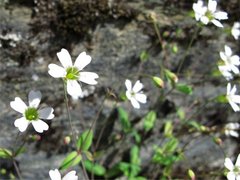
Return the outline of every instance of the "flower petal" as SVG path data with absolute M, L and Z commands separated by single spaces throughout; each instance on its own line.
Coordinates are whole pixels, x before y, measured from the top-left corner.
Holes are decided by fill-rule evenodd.
M 227 179 L 230 180 L 235 180 L 236 176 L 234 172 L 232 171 L 231 171 L 227 173 Z
M 27 108 L 26 104 L 23 102 L 21 98 L 17 97 L 16 96 L 15 100 L 10 102 L 10 104 L 11 108 L 18 112 L 23 113 L 24 113 Z
M 61 180 L 61 175 L 59 171 L 57 170 L 59 169 L 54 169 L 56 170 L 51 170 L 49 171 L 49 175 L 51 179 L 52 180 Z
M 140 93 L 136 93 L 138 94 L 135 94 L 135 99 L 140 102 L 142 103 L 146 103 L 147 98 L 145 94 Z
M 215 12 L 216 11 L 217 3 L 217 2 L 213 0 L 209 0 L 208 3 L 208 8 L 211 12 Z
M 30 91 L 28 95 L 29 105 L 31 107 L 37 108 L 41 100 L 42 95 L 40 91 L 32 91 L 34 90 Z
M 49 68 L 48 72 L 52 77 L 57 78 L 61 78 L 66 76 L 66 70 L 62 67 L 59 66 L 55 64 L 49 64 L 48 67 Z
M 133 92 L 137 93 L 138 92 L 143 88 L 143 84 L 138 80 L 133 87 Z
M 240 59 L 238 55 L 233 55 L 235 56 L 231 56 L 230 60 L 232 64 L 236 65 L 240 65 Z
M 223 25 L 220 23 L 221 22 L 215 19 L 214 19 L 210 21 L 214 24 L 214 25 L 218 27 L 223 28 Z
M 230 158 L 225 158 L 224 166 L 229 170 L 232 171 L 234 168 L 234 166 Z
M 235 103 L 233 101 L 229 101 L 229 103 L 235 112 L 240 111 L 240 107 Z
M 126 79 L 125 81 L 125 85 L 128 91 L 132 91 L 132 84 L 130 80 Z
M 16 128 L 17 127 L 18 128 L 20 132 L 24 132 L 27 128 L 30 122 L 28 120 L 27 121 L 25 117 L 21 117 L 21 118 L 15 120 L 14 124 Z
M 75 62 L 74 65 L 75 66 L 80 70 L 81 70 L 91 62 L 91 56 L 87 55 L 86 52 L 81 52 L 83 53 L 80 53 Z
M 54 114 L 53 113 L 54 109 L 50 107 L 45 107 L 47 108 L 44 108 L 38 111 L 39 115 L 40 118 L 43 119 L 53 119 L 54 118 Z
M 72 66 L 72 62 L 71 57 L 69 53 L 66 49 L 62 48 L 60 52 L 57 53 L 58 58 L 61 63 L 65 69 Z
M 33 123 L 32 124 L 34 128 L 38 133 L 42 133 L 44 130 L 48 130 L 49 127 L 48 124 L 41 120 L 35 120 L 31 122 Z
M 236 161 L 235 166 L 240 167 L 240 154 L 239 154 Z
M 217 11 L 219 12 L 214 13 L 214 17 L 219 20 L 224 20 L 228 19 L 228 14 L 227 13 L 222 11 Z
M 140 104 L 139 103 L 135 98 L 131 98 L 130 100 L 133 107 L 137 109 L 139 109 L 140 108 Z
M 230 57 L 232 55 L 232 51 L 230 47 L 226 45 L 224 47 L 226 56 Z
M 230 95 L 231 89 L 231 84 L 229 82 L 227 85 L 227 95 Z
M 68 80 L 67 83 L 67 90 L 68 94 L 74 97 L 80 97 L 84 96 L 82 94 L 82 90 L 80 84 L 75 80 Z
M 209 18 L 205 16 L 202 16 L 200 19 L 203 24 L 205 24 L 205 25 L 209 23 Z
M 65 175 L 62 179 L 63 180 L 78 180 L 78 176 L 76 175 L 76 171 L 71 171 Z
M 97 81 L 95 79 L 99 77 L 96 73 L 90 72 L 80 72 L 79 81 L 81 81 L 87 84 L 93 85 L 97 84 Z

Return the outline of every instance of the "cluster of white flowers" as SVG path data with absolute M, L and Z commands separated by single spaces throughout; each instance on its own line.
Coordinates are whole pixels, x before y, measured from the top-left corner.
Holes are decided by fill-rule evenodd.
M 228 180 L 240 180 L 240 154 L 239 154 L 236 161 L 235 166 L 233 163 L 230 158 L 225 158 L 225 162 L 224 163 L 225 167 L 229 170 L 227 174 L 227 176 Z
M 227 81 L 230 81 L 232 78 L 233 80 L 233 74 L 239 74 L 239 70 L 238 66 L 240 65 L 240 59 L 238 55 L 232 55 L 232 51 L 230 47 L 226 45 L 225 44 L 224 50 L 225 48 L 225 52 L 220 51 L 220 57 L 224 64 L 218 66 L 219 70 L 226 79 Z M 228 82 L 227 89 L 226 97 L 229 102 L 229 103 L 235 112 L 238 111 L 240 111 L 239 105 L 236 104 L 240 104 L 240 97 L 239 95 L 235 95 L 237 90 L 236 85 L 233 85 L 233 87 L 231 90 L 231 84 Z
M 224 20 L 228 19 L 228 14 L 225 12 L 221 11 L 217 11 L 217 1 L 213 0 L 209 0 L 208 2 L 208 6 L 204 6 L 204 4 L 202 0 L 198 0 L 198 2 L 193 4 L 193 9 L 195 13 L 195 18 L 197 21 L 201 21 L 202 23 L 206 25 L 210 22 L 211 22 L 218 27 L 223 27 L 222 23 L 218 20 Z

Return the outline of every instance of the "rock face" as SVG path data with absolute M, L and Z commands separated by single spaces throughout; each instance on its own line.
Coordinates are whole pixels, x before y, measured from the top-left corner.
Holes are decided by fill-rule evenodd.
M 235 117 L 231 119 L 236 122 L 237 116 L 233 116 L 228 105 L 221 105 L 212 102 L 204 105 L 208 99 L 225 92 L 226 83 L 222 77 L 215 78 L 210 75 L 215 68 L 219 56 L 218 52 L 223 49 L 225 42 L 236 48 L 238 44 L 220 30 L 210 26 L 204 29 L 197 29 L 195 20 L 185 14 L 191 9 L 192 2 L 184 1 L 178 4 L 174 1 L 152 1 L 146 2 L 113 0 L 83 1 L 72 0 L 68 1 L 57 0 L 50 2 L 42 0 L 38 0 L 29 4 L 24 1 L 0 3 L 0 52 L 1 56 L 0 65 L 0 110 L 0 147 L 12 148 L 17 136 L 17 146 L 26 141 L 26 152 L 17 158 L 23 179 L 48 179 L 48 170 L 58 168 L 63 159 L 72 148 L 64 144 L 63 140 L 65 136 L 70 134 L 70 130 L 64 100 L 63 86 L 61 80 L 52 78 L 48 73 L 48 63 L 54 63 L 59 64 L 56 53 L 67 47 L 74 61 L 80 52 L 85 51 L 92 57 L 92 63 L 86 67 L 86 71 L 96 72 L 100 77 L 96 86 L 82 85 L 86 97 L 76 100 L 70 99 L 70 109 L 75 131 L 79 133 L 90 127 L 91 123 L 97 118 L 95 144 L 102 128 L 104 132 L 98 149 L 106 151 L 99 161 L 109 169 L 117 162 L 124 159 L 130 148 L 132 139 L 127 138 L 121 143 L 113 139 L 122 134 L 121 127 L 116 110 L 116 106 L 122 106 L 127 110 L 134 127 L 141 130 L 141 118 L 150 110 L 155 110 L 158 114 L 155 128 L 143 142 L 140 154 L 142 159 L 142 167 L 151 170 L 154 165 L 149 165 L 153 152 L 151 147 L 155 144 L 161 146 L 162 131 L 165 120 L 171 119 L 177 128 L 179 121 L 176 115 L 176 109 L 180 106 L 186 110 L 187 116 L 193 116 L 198 122 L 210 127 L 221 126 L 227 122 L 229 116 Z M 18 136 L 18 129 L 14 127 L 14 121 L 19 115 L 11 109 L 9 103 L 17 96 L 27 102 L 27 94 L 32 89 L 41 91 L 43 95 L 42 104 L 54 107 L 55 118 L 49 123 L 49 131 L 39 134 L 42 139 L 36 142 L 29 139 L 30 135 L 37 134 L 30 126 L 28 131 Z M 185 151 L 186 158 L 191 162 L 191 167 L 203 172 L 208 168 L 223 167 L 224 154 L 222 154 L 222 149 L 215 145 L 208 136 L 199 136 Z M 159 66 L 162 60 L 165 67 L 177 73 L 181 59 L 185 59 L 179 75 L 179 80 L 192 85 L 194 89 L 192 96 L 187 96 L 174 91 L 161 99 L 161 91 L 155 87 L 146 75 L 157 76 L 161 74 Z M 135 81 L 140 78 L 144 85 L 144 90 L 148 97 L 148 103 L 142 106 L 140 110 L 134 110 L 128 102 L 124 102 L 113 97 L 106 97 L 109 91 L 118 97 L 125 92 L 125 78 Z M 234 139 L 226 139 L 223 149 L 229 156 L 234 154 L 239 146 Z M 155 14 L 163 41 L 166 45 L 165 50 L 161 46 L 149 16 Z M 0 159 L 0 167 L 6 169 L 16 175 L 13 165 L 10 161 Z M 191 140 L 195 133 L 186 134 L 178 136 L 182 145 Z M 147 51 L 149 55 L 148 61 L 140 62 L 140 55 L 143 51 Z M 192 49 L 186 49 L 193 36 Z M 227 7 L 230 11 L 235 1 L 231 1 Z M 175 44 L 178 48 L 178 52 L 173 53 L 172 49 Z M 142 172 L 145 176 L 151 178 L 151 172 Z M 180 167 L 185 174 L 186 168 L 183 162 Z M 5 175 L 0 174 L 0 179 L 9 177 L 9 174 Z M 82 174 L 80 168 L 76 167 L 79 177 Z M 164 92 L 168 91 L 170 87 L 166 86 Z M 230 27 L 231 23 L 226 23 L 226 27 Z M 194 31 L 199 32 L 195 37 Z M 235 20 L 233 15 L 231 22 Z M 183 130 L 177 130 L 182 134 Z M 206 151 L 207 157 L 203 156 Z M 118 153 L 113 153 L 118 149 Z M 200 153 L 202 158 L 198 158 Z

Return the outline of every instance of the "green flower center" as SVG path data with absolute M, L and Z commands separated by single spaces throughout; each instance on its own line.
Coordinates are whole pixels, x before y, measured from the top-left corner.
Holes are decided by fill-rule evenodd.
M 214 19 L 213 13 L 211 11 L 207 11 L 205 15 L 210 21 Z
M 29 108 L 25 111 L 25 117 L 28 121 L 32 121 L 37 120 L 39 116 L 38 112 L 36 108 L 31 107 Z
M 80 73 L 78 69 L 79 68 L 73 67 L 69 67 L 69 69 L 68 67 L 66 71 L 67 71 L 66 79 L 71 80 L 78 80 Z

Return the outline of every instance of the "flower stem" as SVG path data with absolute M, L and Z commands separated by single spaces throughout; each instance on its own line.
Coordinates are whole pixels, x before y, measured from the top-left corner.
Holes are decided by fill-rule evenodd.
M 66 83 L 63 79 L 64 93 L 64 99 L 67 111 L 67 112 L 69 123 L 71 130 L 72 134 L 71 132 L 72 138 L 73 140 L 76 145 L 77 140 L 76 142 L 76 138 L 72 123 L 72 121 L 69 108 L 68 102 L 67 91 L 66 87 Z
M 19 179 L 22 180 L 22 177 L 19 169 L 15 159 L 14 158 L 12 159 L 14 167 L 17 173 Z

